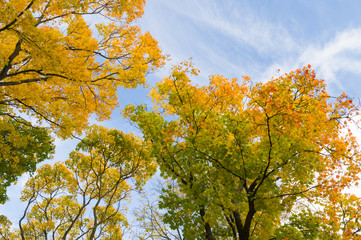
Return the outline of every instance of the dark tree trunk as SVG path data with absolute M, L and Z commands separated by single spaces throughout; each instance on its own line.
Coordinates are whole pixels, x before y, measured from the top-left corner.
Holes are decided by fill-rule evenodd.
M 240 213 L 236 210 L 234 210 L 233 213 L 234 220 L 239 237 L 241 233 L 243 229 L 242 219 L 241 221 Z
M 204 206 L 201 206 L 200 213 L 202 220 L 203 220 L 206 233 L 205 237 L 206 237 L 207 240 L 215 240 L 215 239 L 212 232 L 211 227 L 209 224 L 210 223 L 205 222 L 204 219 L 205 214 L 205 210 Z
M 239 233 L 239 240 L 248 240 L 250 236 L 250 230 L 252 221 L 255 213 L 256 213 L 254 204 L 254 200 L 251 200 L 249 197 L 249 210 L 246 217 L 242 230 Z

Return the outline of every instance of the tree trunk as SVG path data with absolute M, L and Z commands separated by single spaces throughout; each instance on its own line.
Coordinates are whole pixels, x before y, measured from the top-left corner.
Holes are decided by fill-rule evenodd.
M 241 218 L 239 212 L 236 210 L 233 211 L 234 223 L 235 223 L 238 234 L 238 236 L 240 236 L 243 229 L 243 226 Z M 240 237 L 239 239 L 241 239 Z
M 254 200 L 251 200 L 249 196 L 249 210 L 246 217 L 243 227 L 239 233 L 239 240 L 248 240 L 250 236 L 250 230 L 252 221 L 255 213 L 256 213 L 254 204 Z
M 199 206 L 201 207 L 200 212 L 201 217 L 204 223 L 204 227 L 205 227 L 206 234 L 205 236 L 207 240 L 215 240 L 215 238 L 214 237 L 210 226 L 209 223 L 205 222 L 204 219 L 205 214 L 205 210 L 204 206 Z

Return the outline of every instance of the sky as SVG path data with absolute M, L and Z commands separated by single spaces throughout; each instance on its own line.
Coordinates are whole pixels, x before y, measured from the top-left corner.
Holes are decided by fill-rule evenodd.
M 149 30 L 154 37 L 158 40 L 164 51 L 171 55 L 172 63 L 176 63 L 192 57 L 194 63 L 201 71 L 202 81 L 207 82 L 207 76 L 214 74 L 219 74 L 229 77 L 240 77 L 247 74 L 255 81 L 265 81 L 273 76 L 278 76 L 278 68 L 281 74 L 301 67 L 310 64 L 316 69 L 317 76 L 325 79 L 329 86 L 328 90 L 336 94 L 344 91 L 354 97 L 360 96 L 361 92 L 358 79 L 361 73 L 361 7 L 360 1 L 304 0 L 300 1 L 278 0 L 269 1 L 211 0 L 171 0 L 149 0 L 145 10 L 145 15 L 141 22 L 144 29 Z
M 151 87 L 156 82 L 169 75 L 171 66 L 191 58 L 193 63 L 201 72 L 198 78 L 193 81 L 198 84 L 207 84 L 209 75 L 219 74 L 229 78 L 239 78 L 243 75 L 249 75 L 254 82 L 267 80 L 309 64 L 315 69 L 317 77 L 325 80 L 329 94 L 336 96 L 343 92 L 352 97 L 358 99 L 361 95 L 361 2 L 356 0 L 343 1 L 339 0 L 272 0 L 268 1 L 252 0 L 245 1 L 239 0 L 148 0 L 145 9 L 145 14 L 139 23 L 144 31 L 149 31 L 154 38 L 158 40 L 163 52 L 169 54 L 170 59 L 165 68 L 148 75 L 148 81 Z M 10 201 L 0 207 L 0 213 L 8 216 L 13 222 L 17 222 L 22 212 L 24 205 L 19 202 L 20 191 L 28 176 L 24 176 L 19 180 L 17 185 L 10 187 L 9 192 Z M 124 89 L 119 90 L 120 107 L 130 104 L 150 104 L 150 100 L 147 96 L 149 89 L 140 87 L 134 90 Z M 111 120 L 99 123 L 110 128 L 116 128 L 126 132 L 141 133 L 126 120 L 120 117 L 119 109 L 112 114 Z M 64 141 L 56 140 L 57 147 L 54 159 L 48 162 L 64 161 L 71 150 L 75 147 L 77 140 L 68 140 Z

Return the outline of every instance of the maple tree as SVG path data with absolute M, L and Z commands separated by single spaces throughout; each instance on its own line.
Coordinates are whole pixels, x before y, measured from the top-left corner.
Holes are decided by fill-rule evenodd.
M 163 65 L 165 59 L 156 41 L 148 32 L 142 33 L 136 21 L 142 16 L 146 0 L 23 0 L 0 0 L 0 131 L 14 131 L 8 135 L 18 138 L 13 140 L 20 143 L 25 137 L 20 128 L 32 131 L 26 135 L 33 138 L 36 130 L 30 130 L 28 126 L 45 127 L 62 139 L 80 134 L 88 124 L 88 118 L 94 113 L 100 121 L 108 118 L 117 105 L 117 88 L 122 87 L 132 88 L 145 83 L 145 75 Z M 0 156 L 1 175 L 14 173 L 14 176 L 1 176 L 1 194 L 3 194 L 3 186 L 14 181 L 17 176 L 25 171 L 34 170 L 34 164 L 41 161 L 45 158 L 41 155 L 30 158 L 18 163 L 12 158 Z M 0 139 L 0 145 L 6 149 L 13 147 L 5 145 L 10 141 Z M 22 149 L 32 149 L 31 143 Z M 44 144 L 45 137 L 38 140 Z M 34 150 L 30 152 L 24 155 L 33 155 Z M 16 124 L 11 128 L 8 124 Z M 7 172 L 2 169 L 12 169 Z M 4 196 L 0 200 L 3 203 Z M 31 166 L 26 166 L 31 162 Z
M 140 190 L 148 178 L 155 172 L 156 166 L 154 159 L 150 157 L 146 144 L 140 139 L 131 134 L 125 134 L 117 130 L 111 130 L 98 126 L 93 126 L 87 133 L 85 138 L 77 145 L 77 150 L 70 153 L 69 159 L 64 162 L 58 162 L 52 166 L 48 164 L 44 165 L 37 170 L 35 175 L 29 179 L 24 188 L 21 199 L 27 203 L 24 213 L 19 222 L 19 229 L 13 235 L 19 236 L 13 239 L 121 239 L 123 235 L 122 229 L 127 227 L 127 220 L 125 216 L 126 207 L 124 203 L 130 199 L 130 191 Z M 3 219 L 6 224 L 5 229 L 10 223 Z
M 322 229 L 321 223 L 327 220 L 339 218 L 341 210 L 333 210 L 332 206 L 341 198 L 343 189 L 358 183 L 360 168 L 360 156 L 357 142 L 351 131 L 345 131 L 347 124 L 352 122 L 357 113 L 357 108 L 345 94 L 333 99 L 328 95 L 324 81 L 316 78 L 314 70 L 308 66 L 263 83 L 252 83 L 247 75 L 239 83 L 237 79 L 227 79 L 218 75 L 211 76 L 209 85 L 200 87 L 192 84 L 189 76 L 195 76 L 199 72 L 186 62 L 182 65 L 175 66 L 170 77 L 163 79 L 150 93 L 155 106 L 151 110 L 142 105 L 136 107 L 131 105 L 126 108 L 124 114 L 137 124 L 144 134 L 145 141 L 152 141 L 153 154 L 156 158 L 162 175 L 177 181 L 177 188 L 164 188 L 159 207 L 167 210 L 163 220 L 174 229 L 182 227 L 184 239 L 280 239 L 293 238 L 282 230 L 288 228 L 299 229 L 298 234 L 302 234 L 304 221 L 297 220 L 300 216 L 318 224 L 316 229 Z M 305 199 L 311 204 L 317 204 L 327 213 L 318 215 L 308 214 L 309 210 L 299 209 Z M 358 201 L 353 200 L 343 204 L 345 216 L 353 218 Z M 334 231 L 322 231 L 316 236 L 340 237 L 340 220 Z M 345 234 L 351 230 L 358 236 L 358 219 L 346 223 Z M 330 223 L 324 229 L 330 228 L 334 225 Z

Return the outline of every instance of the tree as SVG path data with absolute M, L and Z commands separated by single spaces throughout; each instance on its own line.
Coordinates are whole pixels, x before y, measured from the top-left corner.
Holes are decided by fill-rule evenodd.
M 21 199 L 27 203 L 25 211 L 19 222 L 19 228 L 15 235 L 20 239 L 121 239 L 123 235 L 122 229 L 127 227 L 127 220 L 124 213 L 126 208 L 125 201 L 129 200 L 131 191 L 140 189 L 145 182 L 155 171 L 156 167 L 154 159 L 150 157 L 145 143 L 131 134 L 125 134 L 117 130 L 109 130 L 103 127 L 93 126 L 87 133 L 85 138 L 77 145 L 77 150 L 72 152 L 66 162 L 59 162 L 52 166 L 47 164 L 38 169 L 35 176 L 29 179 L 24 188 Z
M 33 139 L 40 136 L 40 131 L 29 127 L 46 127 L 62 139 L 79 134 L 88 126 L 88 118 L 94 113 L 100 121 L 109 118 L 111 112 L 117 105 L 117 88 L 122 87 L 132 88 L 145 83 L 145 75 L 163 65 L 165 59 L 155 39 L 148 33 L 142 33 L 135 21 L 142 16 L 145 0 L 20 0 L 0 0 L 0 131 L 12 131 L 13 142 L 24 143 L 24 138 L 29 137 Z M 44 145 L 43 154 L 35 155 L 36 149 L 21 155 L 34 157 L 19 158 L 20 163 L 0 153 L 0 202 L 4 202 L 4 188 L 23 172 L 34 170 L 35 164 L 44 160 L 46 154 L 50 153 L 50 143 L 45 143 L 45 138 L 51 138 L 43 136 L 37 139 L 39 144 Z M 1 149 L 12 149 L 9 141 L 0 138 Z M 27 144 L 23 149 L 32 149 L 32 143 Z M 24 121 L 27 115 L 31 121 Z
M 174 67 L 170 77 L 164 79 L 152 90 L 151 96 L 155 105 L 150 111 L 143 105 L 137 106 L 128 106 L 124 114 L 137 124 L 144 134 L 145 141 L 152 141 L 153 154 L 156 158 L 163 176 L 176 180 L 179 189 L 164 189 L 160 206 L 168 211 L 163 220 L 173 228 L 182 226 L 184 239 L 269 239 L 275 236 L 275 230 L 279 228 L 291 213 L 296 214 L 298 208 L 305 199 L 311 204 L 321 204 L 329 196 L 339 196 L 343 189 L 357 182 L 360 171 L 358 145 L 351 131 L 344 131 L 347 124 L 357 113 L 357 109 L 345 94 L 333 99 L 327 94 L 324 81 L 316 78 L 313 70 L 308 66 L 264 83 L 252 83 L 247 75 L 239 84 L 237 79 L 230 80 L 218 75 L 211 76 L 209 85 L 200 87 L 192 85 L 189 75 L 197 75 L 198 71 L 188 63 Z
M 71 1 L 65 0 L 29 0 L 25 1 L 9 0 L 0 0 L 0 46 L 2 50 L 0 54 L 0 97 L 1 117 L 20 118 L 19 113 L 26 113 L 41 122 L 46 121 L 58 136 L 64 138 L 69 137 L 73 133 L 80 134 L 88 123 L 87 119 L 92 114 L 96 114 L 100 120 L 109 118 L 111 112 L 117 105 L 117 97 L 116 90 L 120 87 L 134 87 L 144 83 L 146 73 L 159 67 L 164 64 L 164 58 L 156 42 L 148 32 L 143 34 L 135 22 L 143 13 L 145 0 L 75 0 Z M 101 23 L 92 24 L 100 19 Z
M 35 128 L 31 126 L 29 122 L 19 119 L 16 120 L 12 119 L 0 119 L 0 198 L 0 203 L 4 203 L 7 199 L 6 189 L 25 172 L 34 172 L 36 169 L 36 164 L 50 158 L 51 157 L 55 147 L 49 134 L 44 128 Z

